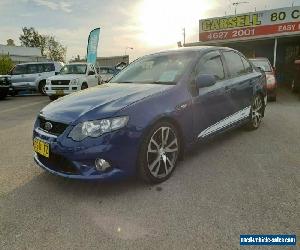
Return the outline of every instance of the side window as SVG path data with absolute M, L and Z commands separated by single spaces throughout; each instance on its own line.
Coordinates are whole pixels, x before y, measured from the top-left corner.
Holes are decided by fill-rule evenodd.
M 44 71 L 44 69 L 43 64 L 37 64 L 37 72 L 39 73 L 43 73 Z
M 197 75 L 202 73 L 205 74 L 211 74 L 215 76 L 216 76 L 217 80 L 223 80 L 225 77 L 224 69 L 220 54 L 217 52 L 211 52 L 207 54 L 201 59 L 201 60 L 199 65 L 198 65 L 196 69 L 196 73 Z
M 252 68 L 250 64 L 247 59 L 242 56 L 241 55 L 242 60 L 245 70 L 245 71 L 243 72 L 248 73 L 252 72 Z
M 35 64 L 28 64 L 27 67 L 27 73 L 30 74 L 36 74 L 38 72 L 37 69 L 37 65 Z
M 16 66 L 12 71 L 12 75 L 19 75 L 28 73 L 26 71 L 26 65 L 16 65 Z
M 44 72 L 50 72 L 55 71 L 55 69 L 54 64 L 48 63 L 46 64 L 44 64 Z
M 240 55 L 233 51 L 224 51 L 223 54 L 228 67 L 229 73 L 231 77 L 236 77 L 241 75 L 244 74 L 245 71 L 241 56 L 240 58 Z

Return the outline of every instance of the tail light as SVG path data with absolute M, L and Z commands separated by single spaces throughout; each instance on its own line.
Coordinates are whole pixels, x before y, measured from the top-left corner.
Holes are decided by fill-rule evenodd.
M 267 85 L 275 85 L 276 84 L 276 80 L 274 76 L 272 75 L 268 75 L 267 78 Z

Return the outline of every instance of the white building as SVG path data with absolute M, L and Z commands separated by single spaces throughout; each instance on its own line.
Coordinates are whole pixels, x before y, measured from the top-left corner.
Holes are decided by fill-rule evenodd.
M 0 43 L 0 55 L 8 55 L 12 60 L 15 63 L 35 62 L 40 61 L 47 61 L 47 59 L 46 58 L 42 56 L 40 48 L 32 47 L 14 46 L 2 45 Z

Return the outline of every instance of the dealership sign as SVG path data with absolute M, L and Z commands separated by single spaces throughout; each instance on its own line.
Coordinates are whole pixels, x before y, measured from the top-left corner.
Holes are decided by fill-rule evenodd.
M 230 40 L 234 40 L 251 39 L 261 37 L 288 35 L 293 34 L 297 32 L 300 33 L 300 7 L 292 7 L 290 8 L 285 8 L 262 11 L 232 16 L 228 16 L 201 20 L 199 22 L 199 40 L 203 42 L 211 41 Z

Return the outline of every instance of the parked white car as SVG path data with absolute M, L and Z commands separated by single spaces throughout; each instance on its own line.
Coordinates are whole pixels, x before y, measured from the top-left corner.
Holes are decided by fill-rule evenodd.
M 45 90 L 47 95 L 49 96 L 50 100 L 54 100 L 61 96 L 65 95 L 81 90 L 91 87 L 96 86 L 102 82 L 96 70 L 94 65 L 89 63 L 71 63 L 73 64 L 68 64 L 64 66 L 61 70 L 58 75 L 48 78 L 46 82 Z
M 34 90 L 39 92 L 45 96 L 45 86 L 47 78 L 53 76 L 60 71 L 64 64 L 60 62 L 34 62 L 30 63 L 17 64 L 10 72 L 10 80 L 12 84 L 13 90 L 12 94 L 14 95 L 23 90 Z

